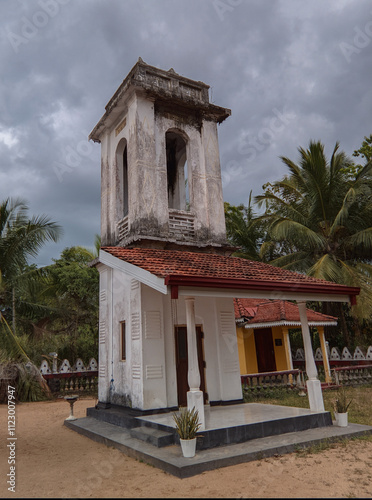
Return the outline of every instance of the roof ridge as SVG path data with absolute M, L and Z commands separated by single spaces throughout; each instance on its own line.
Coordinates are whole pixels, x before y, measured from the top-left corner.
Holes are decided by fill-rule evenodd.
M 286 314 L 286 304 L 289 302 L 282 300 L 280 300 L 279 304 L 280 318 L 284 320 L 285 320 L 287 315 Z

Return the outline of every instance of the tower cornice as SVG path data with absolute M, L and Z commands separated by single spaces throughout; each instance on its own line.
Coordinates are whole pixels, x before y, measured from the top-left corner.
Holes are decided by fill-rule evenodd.
M 173 109 L 176 113 L 185 110 L 201 116 L 202 118 L 220 123 L 232 114 L 230 109 L 217 106 L 209 102 L 209 91 L 210 86 L 200 81 L 193 80 L 180 75 L 171 68 L 167 71 L 148 65 L 140 58 L 120 85 L 106 106 L 105 113 L 91 132 L 88 138 L 96 142 L 100 142 L 101 137 L 107 128 L 110 128 L 117 118 L 116 114 L 118 110 L 125 108 L 128 98 L 135 93 L 144 93 L 155 101 L 156 105 Z

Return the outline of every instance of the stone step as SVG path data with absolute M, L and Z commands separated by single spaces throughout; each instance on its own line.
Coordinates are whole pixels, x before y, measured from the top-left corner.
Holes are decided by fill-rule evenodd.
M 99 409 L 97 407 L 93 408 L 87 408 L 87 416 L 115 425 L 129 429 L 138 426 L 138 422 L 135 417 L 131 415 L 129 411 L 123 410 L 116 408 L 103 409 Z
M 159 448 L 161 447 L 168 446 L 175 443 L 175 434 L 164 431 L 150 427 L 146 426 L 141 426 L 134 428 L 130 429 L 130 433 L 131 437 L 144 441 L 153 445 Z

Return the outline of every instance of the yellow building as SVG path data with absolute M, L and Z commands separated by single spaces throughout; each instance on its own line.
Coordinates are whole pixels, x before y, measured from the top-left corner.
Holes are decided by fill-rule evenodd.
M 297 305 L 287 301 L 281 300 L 257 299 L 234 299 L 236 325 L 241 375 L 291 370 L 293 369 L 289 332 L 291 328 L 301 328 L 300 316 Z M 324 325 L 337 325 L 337 318 L 306 309 L 309 327 L 316 327 L 319 334 L 320 342 L 323 355 L 326 382 L 330 382 L 331 378 L 329 364 L 324 335 Z

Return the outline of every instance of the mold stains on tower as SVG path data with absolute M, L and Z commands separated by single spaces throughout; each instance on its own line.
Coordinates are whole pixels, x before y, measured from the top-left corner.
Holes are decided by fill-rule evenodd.
M 189 79 L 177 74 L 173 69 L 166 71 L 148 65 L 139 59 L 117 90 L 107 105 L 105 113 L 90 135 L 90 139 L 102 143 L 102 220 L 101 225 L 102 241 L 109 245 L 182 249 L 225 253 L 229 248 L 226 236 L 217 131 L 217 126 L 231 114 L 230 110 L 210 103 L 208 92 L 209 86 L 202 82 Z

